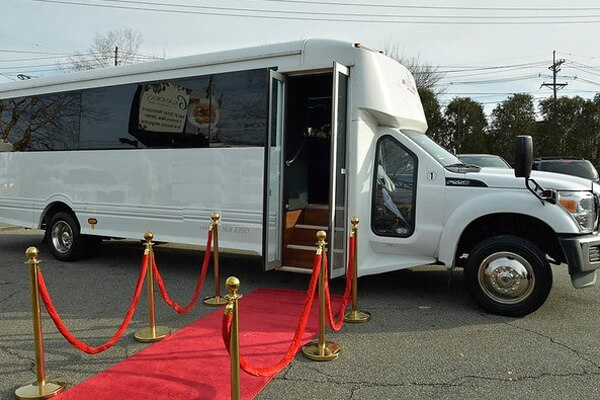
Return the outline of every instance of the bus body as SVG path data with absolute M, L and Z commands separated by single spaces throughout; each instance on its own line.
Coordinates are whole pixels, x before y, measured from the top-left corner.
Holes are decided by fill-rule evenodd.
M 471 292 L 486 310 L 507 315 L 524 315 L 541 306 L 552 284 L 548 261 L 567 262 L 575 287 L 591 286 L 600 263 L 585 257 L 600 244 L 596 236 L 597 208 L 566 211 L 559 201 L 545 207 L 512 172 L 464 165 L 425 136 L 427 125 L 413 77 L 401 64 L 383 54 L 352 43 L 313 39 L 77 73 L 0 85 L 0 222 L 44 230 L 53 255 L 62 260 L 75 260 L 101 238 L 141 238 L 149 230 L 157 241 L 203 245 L 212 212 L 220 213 L 220 248 L 261 255 L 266 268 L 310 273 L 317 230 L 327 230 L 330 277 L 344 275 L 350 218 L 359 217 L 359 276 L 430 264 L 465 267 Z M 555 174 L 538 173 L 534 178 L 560 192 L 576 193 L 580 205 L 597 195 L 598 188 L 581 180 L 566 180 Z

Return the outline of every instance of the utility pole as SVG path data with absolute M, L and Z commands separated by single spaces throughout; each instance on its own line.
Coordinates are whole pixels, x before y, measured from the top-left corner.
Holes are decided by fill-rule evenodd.
M 568 85 L 568 83 L 557 83 L 556 80 L 558 72 L 561 70 L 560 67 L 566 60 L 562 59 L 556 60 L 556 52 L 554 49 L 553 54 L 553 64 L 547 68 L 553 72 L 553 83 L 544 83 L 540 86 L 542 87 L 546 86 L 547 87 L 553 87 L 553 92 L 554 100 L 557 101 L 557 89 L 562 88 Z
M 114 54 L 115 52 L 114 65 L 117 66 L 118 64 L 118 46 L 115 46 L 115 49 Z

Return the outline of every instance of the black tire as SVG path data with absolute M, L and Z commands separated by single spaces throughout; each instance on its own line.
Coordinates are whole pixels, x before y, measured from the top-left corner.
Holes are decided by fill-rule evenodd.
M 527 240 L 513 236 L 495 236 L 484 240 L 473 248 L 468 257 L 464 272 L 467 289 L 476 302 L 486 311 L 503 316 L 520 317 L 531 313 L 538 309 L 546 300 L 551 289 L 553 280 L 551 268 L 542 251 L 536 246 Z
M 81 258 L 87 246 L 85 236 L 80 234 L 80 227 L 76 218 L 70 213 L 61 211 L 52 216 L 46 230 L 46 241 L 53 256 L 57 259 L 63 261 L 74 261 Z

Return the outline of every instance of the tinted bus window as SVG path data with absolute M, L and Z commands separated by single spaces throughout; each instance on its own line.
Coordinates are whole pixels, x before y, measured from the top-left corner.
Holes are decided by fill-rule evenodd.
M 81 104 L 79 93 L 61 93 L 55 94 L 0 100 L 0 138 L 12 144 L 13 151 L 31 151 L 64 150 L 76 149 L 79 135 L 79 119 Z
M 264 146 L 266 142 L 268 102 L 268 70 L 262 69 L 227 73 L 180 81 L 181 85 L 192 90 L 185 129 L 186 133 L 200 135 L 206 139 L 210 146 Z
M 261 69 L 212 75 L 181 80 L 173 80 L 116 86 L 86 90 L 82 96 L 82 124 L 79 148 L 84 149 L 211 147 L 234 146 L 264 146 L 266 141 L 268 92 L 267 70 Z
M 137 85 L 131 84 L 90 89 L 83 91 L 82 95 L 81 118 L 81 130 L 79 144 L 79 149 L 111 149 L 142 148 L 146 146 L 129 133 L 130 108 L 136 92 Z
M 171 148 L 249 146 L 264 146 L 266 142 L 268 103 L 268 69 L 260 69 L 175 80 L 111 86 L 89 89 L 74 93 L 65 93 L 4 100 L 0 100 L 0 138 L 12 143 L 14 151 L 40 150 Z

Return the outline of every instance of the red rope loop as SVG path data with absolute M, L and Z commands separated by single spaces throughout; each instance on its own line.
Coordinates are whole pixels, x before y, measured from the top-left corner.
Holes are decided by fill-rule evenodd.
M 229 312 L 229 313 L 223 315 L 222 326 L 222 334 L 223 342 L 229 354 L 230 354 L 230 346 L 231 328 L 233 320 L 233 312 Z
M 207 272 L 210 258 L 212 242 L 212 230 L 209 230 L 204 259 L 200 275 L 195 288 L 195 292 L 190 303 L 186 306 L 182 307 L 176 302 L 170 298 L 163 280 L 158 268 L 154 256 L 152 259 L 152 265 L 158 287 L 163 298 L 166 304 L 173 308 L 178 314 L 184 314 L 190 311 L 196 303 L 202 288 Z
M 319 276 L 322 255 L 315 254 L 312 276 L 308 288 L 303 309 L 291 343 L 285 355 L 276 363 L 271 366 L 265 367 L 256 367 L 251 365 L 244 357 L 240 356 L 240 367 L 246 372 L 254 376 L 271 376 L 280 372 L 293 358 L 300 347 L 302 338 L 306 327 L 312 306 Z M 223 321 L 223 338 L 226 349 L 230 354 L 231 314 L 229 316 L 225 315 Z
M 325 267 L 324 268 L 326 276 L 325 277 L 325 297 L 328 322 L 331 328 L 335 331 L 340 330 L 343 324 L 345 310 L 351 298 L 351 293 L 354 270 L 353 266 L 355 253 L 355 237 L 351 236 L 349 242 L 349 253 L 346 277 L 345 291 L 338 309 L 337 320 L 334 320 L 331 307 L 331 302 L 329 290 L 327 271 L 327 256 L 324 260 Z
M 60 333 L 64 336 L 66 340 L 79 350 L 89 354 L 97 354 L 111 347 L 120 339 L 130 322 L 136 308 L 142 289 L 145 276 L 147 269 L 148 259 L 149 255 L 145 254 L 142 259 L 142 264 L 135 291 L 128 311 L 118 330 L 109 341 L 102 345 L 97 347 L 91 347 L 76 338 L 70 333 L 58 314 L 52 302 L 44 281 L 41 271 L 38 271 L 39 288 L 41 297 L 49 314 Z

